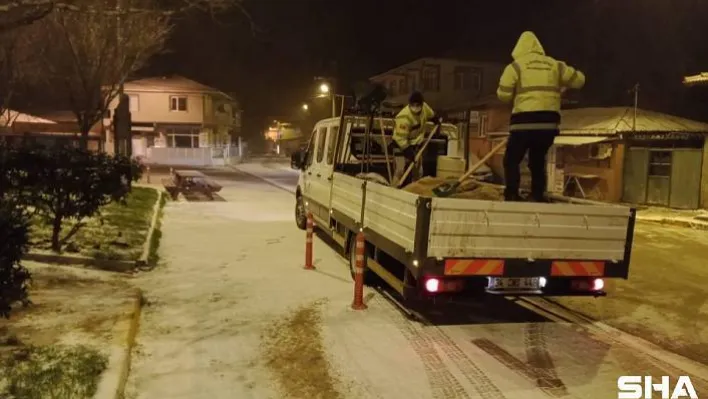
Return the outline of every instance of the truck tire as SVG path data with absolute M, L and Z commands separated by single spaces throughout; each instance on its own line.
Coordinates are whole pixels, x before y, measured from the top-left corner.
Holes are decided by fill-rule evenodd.
M 364 285 L 371 286 L 378 285 L 379 281 L 378 276 L 367 268 L 366 264 L 369 254 L 369 249 L 366 245 L 364 253 Z M 355 236 L 352 236 L 351 240 L 350 238 L 348 253 L 350 274 L 353 281 L 355 277 L 356 251 L 356 243 Z
M 298 195 L 296 199 L 295 212 L 295 219 L 297 227 L 301 230 L 306 230 L 307 222 L 307 216 L 304 202 L 302 196 Z

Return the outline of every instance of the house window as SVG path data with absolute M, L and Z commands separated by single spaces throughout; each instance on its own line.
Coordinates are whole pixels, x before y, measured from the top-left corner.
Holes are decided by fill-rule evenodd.
M 131 94 L 133 95 L 129 95 L 129 111 L 131 112 L 135 112 L 139 111 L 139 98 L 137 94 Z
M 399 78 L 399 93 L 402 94 L 406 94 L 408 91 L 407 83 L 405 78 L 401 78 L 400 80 Z
M 397 87 L 397 81 L 395 80 L 391 80 L 389 83 L 389 89 L 390 95 L 394 96 L 398 94 Z
M 671 151 L 661 150 L 656 151 L 650 151 L 649 158 L 649 176 L 662 177 L 669 177 L 671 172 L 672 156 Z
M 187 111 L 187 97 L 185 96 L 171 96 L 170 99 L 170 111 Z
M 479 137 L 486 137 L 488 129 L 488 117 L 486 113 L 481 115 L 480 119 L 479 128 Z
M 408 75 L 408 80 L 410 87 L 410 91 L 412 92 L 417 90 L 418 86 L 417 81 L 417 77 L 415 73 Z
M 175 148 L 199 148 L 199 128 L 168 128 L 166 131 L 168 146 Z
M 427 91 L 439 91 L 439 66 L 426 66 L 423 71 L 422 82 L 422 90 Z
M 479 91 L 481 88 L 481 75 L 480 71 L 474 68 L 470 67 L 459 66 L 454 69 L 454 90 L 464 90 Z

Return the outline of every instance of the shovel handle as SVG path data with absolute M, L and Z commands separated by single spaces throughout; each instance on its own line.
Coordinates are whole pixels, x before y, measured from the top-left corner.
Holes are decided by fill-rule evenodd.
M 483 165 L 494 155 L 506 145 L 508 141 L 508 138 L 504 138 L 503 140 L 494 147 L 483 157 L 475 164 L 463 175 L 458 179 L 460 183 L 469 177 L 473 173 Z
M 405 172 L 401 177 L 397 184 L 397 187 L 400 187 L 401 185 L 406 179 L 420 159 L 423 153 L 427 147 L 432 138 L 437 132 L 439 129 L 440 125 L 435 125 L 435 126 L 428 137 L 423 145 L 416 155 L 413 162 L 409 165 Z M 421 128 L 422 129 L 426 128 L 424 124 Z

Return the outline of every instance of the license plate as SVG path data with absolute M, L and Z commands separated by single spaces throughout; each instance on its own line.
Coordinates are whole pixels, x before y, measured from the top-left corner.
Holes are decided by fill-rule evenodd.
M 539 278 L 489 278 L 488 289 L 540 289 Z

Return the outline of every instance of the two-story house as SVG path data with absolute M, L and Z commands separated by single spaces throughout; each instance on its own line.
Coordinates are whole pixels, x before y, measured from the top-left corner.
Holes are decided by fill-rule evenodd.
M 448 111 L 458 108 L 460 104 L 474 100 L 486 94 L 490 94 L 496 91 L 498 81 L 504 66 L 498 63 L 482 62 L 449 58 L 421 58 L 370 78 L 371 82 L 383 84 L 387 88 L 389 95 L 388 101 L 398 104 L 405 105 L 410 94 L 414 91 L 420 91 L 430 105 L 436 109 Z
M 457 120 L 458 129 L 461 133 L 459 153 L 464 154 L 465 161 L 469 164 L 469 129 L 478 130 L 478 125 L 484 121 L 471 121 L 471 109 L 478 103 L 484 101 L 495 93 L 504 65 L 499 63 L 483 62 L 453 58 L 422 58 L 370 78 L 370 81 L 384 85 L 387 89 L 388 95 L 387 101 L 403 106 L 407 103 L 409 95 L 414 91 L 420 91 L 427 102 L 438 112 L 443 112 L 450 118 Z
M 241 111 L 236 100 L 225 93 L 213 88 L 180 76 L 171 76 L 140 79 L 124 83 L 124 92 L 129 96 L 132 125 L 132 137 L 133 155 L 138 156 L 147 156 L 149 148 L 169 148 L 192 149 L 227 146 L 240 134 Z M 112 148 L 113 133 L 107 134 L 108 148 Z M 109 109 L 114 110 L 117 105 L 117 98 Z M 106 120 L 108 129 L 110 130 L 110 120 Z

